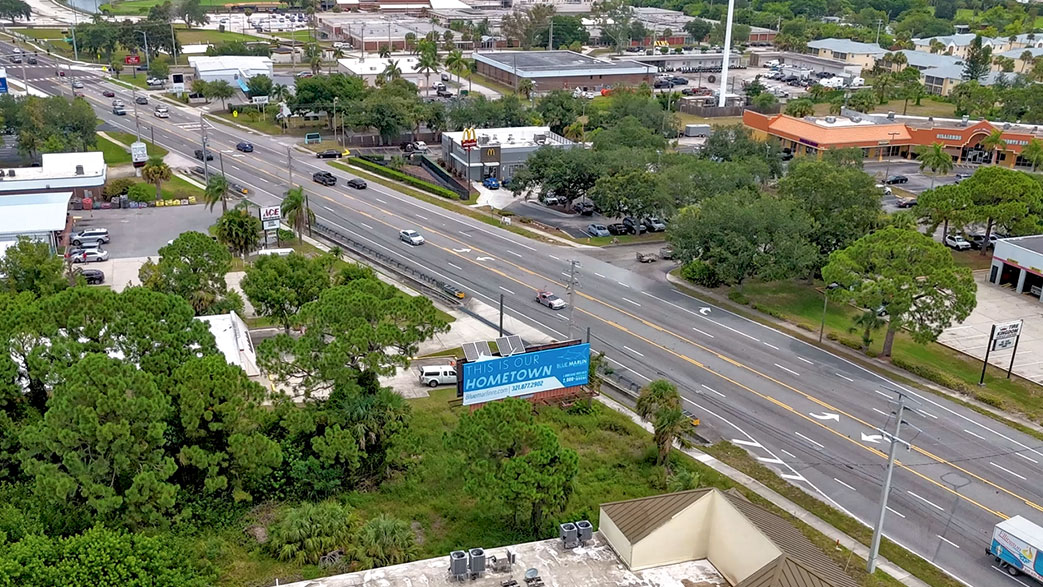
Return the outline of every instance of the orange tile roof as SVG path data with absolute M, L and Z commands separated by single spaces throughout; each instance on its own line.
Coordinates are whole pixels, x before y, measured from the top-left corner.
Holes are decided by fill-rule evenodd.
M 888 124 L 876 124 L 824 127 L 808 121 L 787 116 L 781 115 L 767 125 L 770 133 L 788 136 L 786 137 L 825 146 L 875 146 L 882 143 L 905 144 L 910 143 L 911 137 L 907 127 L 902 123 Z M 892 138 L 891 133 L 896 133 Z

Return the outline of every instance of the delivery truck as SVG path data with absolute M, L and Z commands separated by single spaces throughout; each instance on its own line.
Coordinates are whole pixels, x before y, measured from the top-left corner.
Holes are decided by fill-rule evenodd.
M 986 553 L 993 556 L 1000 567 L 1013 576 L 1023 574 L 1043 583 L 1043 557 L 1039 554 L 1043 546 L 1043 528 L 1020 516 L 1015 516 L 996 524 L 991 544 Z

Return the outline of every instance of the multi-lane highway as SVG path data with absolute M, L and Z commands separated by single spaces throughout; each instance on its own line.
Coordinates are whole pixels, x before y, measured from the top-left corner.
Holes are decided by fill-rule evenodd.
M 722 436 L 740 445 L 792 483 L 865 521 L 874 519 L 886 460 L 886 446 L 875 428 L 893 426 L 891 398 L 898 385 L 828 352 L 680 293 L 664 281 L 646 278 L 588 255 L 585 250 L 533 241 L 377 185 L 357 191 L 343 185 L 351 175 L 290 147 L 292 139 L 251 134 L 222 124 L 207 125 L 210 148 L 223 153 L 226 175 L 251 189 L 251 199 L 260 204 L 277 203 L 288 186 L 287 157 L 292 157 L 293 179 L 311 193 L 311 206 L 322 222 L 396 259 L 455 284 L 477 300 L 492 304 L 504 293 L 509 314 L 558 339 L 569 337 L 567 317 L 533 302 L 533 290 L 544 287 L 563 293 L 569 259 L 579 260 L 582 268 L 575 307 L 576 335 L 590 327 L 594 349 L 605 352 L 614 368 L 639 384 L 661 377 L 674 381 L 683 391 L 685 406 Z M 899 452 L 885 534 L 972 586 L 1028 585 L 1027 579 L 1007 577 L 984 553 L 995 522 L 1017 513 L 1043 524 L 1043 442 L 944 399 L 910 390 L 922 415 L 908 413 L 905 419 L 919 428 L 903 434 L 913 448 Z M 170 119 L 152 119 L 151 109 L 140 113 L 161 146 L 190 158 L 201 140 L 199 111 L 170 106 Z M 114 116 L 102 89 L 111 89 L 130 106 L 130 91 L 92 74 L 82 73 L 85 95 L 106 123 L 134 133 L 134 116 Z M 26 68 L 32 86 L 52 94 L 70 90 L 42 58 L 39 68 Z M 428 242 L 416 248 L 396 239 L 400 228 L 420 230 Z M 316 170 L 330 170 L 340 179 L 334 188 L 311 183 L 310 176 Z M 238 153 L 233 146 L 244 139 L 254 143 L 255 153 Z M 20 69 L 9 67 L 9 76 L 21 75 Z

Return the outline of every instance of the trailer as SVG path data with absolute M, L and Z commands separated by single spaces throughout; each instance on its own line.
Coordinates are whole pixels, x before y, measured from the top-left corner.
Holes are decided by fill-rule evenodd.
M 986 554 L 994 557 L 999 566 L 1013 576 L 1023 574 L 1043 583 L 1043 557 L 1039 552 L 1043 547 L 1043 528 L 1020 516 L 1015 516 L 996 524 L 990 547 L 986 550 Z

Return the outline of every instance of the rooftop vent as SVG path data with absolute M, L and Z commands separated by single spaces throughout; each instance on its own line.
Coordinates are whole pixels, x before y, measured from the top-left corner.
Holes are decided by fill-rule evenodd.
M 547 135 L 543 133 L 537 133 L 539 134 L 535 134 L 533 139 L 536 144 L 545 144 L 547 140 Z
M 478 137 L 478 144 L 481 145 L 485 145 L 489 143 L 489 136 L 483 134 Z
M 836 123 L 836 118 L 833 116 L 829 116 L 825 117 L 825 122 L 829 124 L 833 124 Z
M 961 126 L 967 126 L 969 120 L 969 116 L 967 115 L 963 115 L 961 119 Z
M 14 177 L 15 175 L 15 170 L 13 169 L 9 169 L 7 173 L 8 177 Z
M 513 134 L 509 134 L 507 140 L 507 144 L 512 144 L 514 143 L 514 139 Z
M 851 116 L 851 121 L 854 123 L 858 123 L 862 121 L 862 117 L 857 115 L 853 115 L 855 116 Z
M 1008 123 L 1005 123 L 1003 126 L 1003 130 L 1009 130 L 1011 127 L 1012 126 Z
M 75 168 L 75 175 L 84 175 L 84 169 L 83 165 L 76 165 Z
M 892 121 L 895 120 L 895 112 L 893 111 L 888 111 L 887 115 L 887 119 Z

